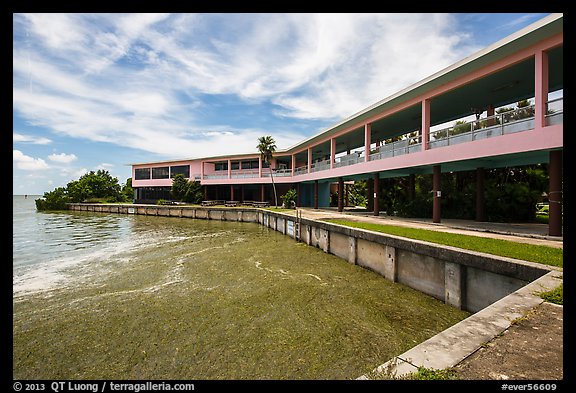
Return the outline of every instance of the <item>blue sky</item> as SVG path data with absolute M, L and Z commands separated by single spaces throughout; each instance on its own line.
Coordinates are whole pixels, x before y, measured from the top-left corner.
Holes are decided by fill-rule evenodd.
M 258 136 L 273 135 L 280 149 L 287 148 L 388 96 L 543 18 L 548 14 L 416 14 L 89 14 L 72 13 L 68 14 L 13 14 L 13 194 L 41 194 L 66 184 L 91 170 L 106 169 L 123 184 L 131 174 L 131 163 L 248 152 L 254 152 Z

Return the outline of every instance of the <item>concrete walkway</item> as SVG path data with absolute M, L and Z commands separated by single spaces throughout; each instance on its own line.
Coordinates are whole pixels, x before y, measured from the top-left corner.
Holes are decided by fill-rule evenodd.
M 315 209 L 311 208 L 298 208 L 302 213 L 302 217 L 314 219 L 339 218 L 354 221 L 418 228 L 451 233 L 456 233 L 509 240 L 524 243 L 542 245 L 559 248 L 563 248 L 563 237 L 547 236 L 548 228 L 547 224 L 531 223 L 503 223 L 479 222 L 471 220 L 449 219 L 443 219 L 441 223 L 433 223 L 431 219 L 405 218 L 385 215 L 375 216 L 371 213 L 356 209 L 345 208 L 343 212 L 338 212 L 336 208 Z

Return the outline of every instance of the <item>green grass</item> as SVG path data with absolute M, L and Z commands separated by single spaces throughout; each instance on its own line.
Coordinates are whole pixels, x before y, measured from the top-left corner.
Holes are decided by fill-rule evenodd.
M 437 231 L 388 225 L 359 222 L 339 219 L 327 219 L 326 221 L 342 225 L 404 237 L 475 251 L 550 265 L 550 266 L 563 267 L 563 249 L 559 248 L 515 242 L 506 240 L 459 234 L 455 234 Z
M 563 284 L 561 284 L 561 285 L 554 289 L 550 291 L 540 293 L 540 297 L 549 302 L 557 304 L 563 305 Z

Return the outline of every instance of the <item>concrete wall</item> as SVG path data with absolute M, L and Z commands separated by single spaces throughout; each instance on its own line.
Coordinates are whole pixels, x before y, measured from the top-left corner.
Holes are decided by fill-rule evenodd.
M 478 311 L 520 288 L 550 271 L 544 265 L 470 251 L 358 229 L 320 221 L 298 218 L 292 215 L 252 208 L 227 208 L 176 206 L 99 204 L 70 204 L 70 210 L 108 213 L 133 214 L 247 222 L 258 223 L 317 248 L 377 273 L 389 280 L 403 284 L 439 299 L 453 306 L 473 312 Z

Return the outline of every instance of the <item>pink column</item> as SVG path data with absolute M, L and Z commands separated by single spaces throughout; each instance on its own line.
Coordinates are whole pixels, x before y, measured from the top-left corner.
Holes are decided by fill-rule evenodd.
M 331 150 L 330 157 L 330 169 L 333 169 L 335 160 L 336 141 L 336 139 L 335 138 L 331 138 L 330 143 L 331 141 L 331 145 L 330 152 Z
M 371 123 L 367 123 L 364 127 L 365 135 L 365 162 L 369 161 L 370 150 L 371 140 Z
M 308 167 L 307 169 L 308 173 L 311 173 L 312 155 L 312 147 L 309 147 L 308 150 Z
M 296 159 L 295 154 L 292 154 L 291 159 L 292 157 L 291 172 L 291 176 L 294 176 L 295 174 Z
M 258 158 L 259 162 L 259 177 L 262 177 L 262 160 L 261 156 Z
M 548 54 L 540 49 L 535 55 L 535 130 L 545 126 L 545 118 L 548 94 Z
M 429 143 L 430 123 L 430 100 L 425 98 L 422 102 L 422 120 L 421 127 L 422 147 L 422 151 L 426 151 L 429 147 Z
M 204 180 L 204 161 L 201 161 L 200 170 L 201 168 L 201 180 Z
M 231 161 L 229 158 L 228 163 L 228 179 L 231 179 Z

